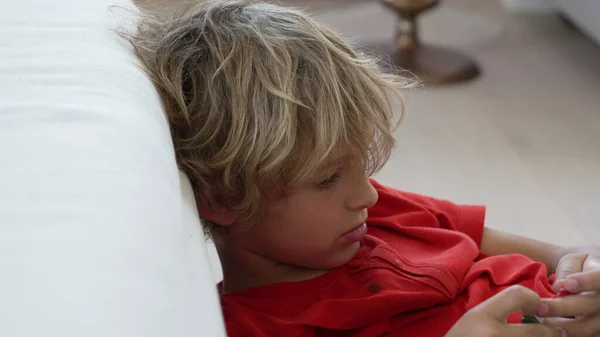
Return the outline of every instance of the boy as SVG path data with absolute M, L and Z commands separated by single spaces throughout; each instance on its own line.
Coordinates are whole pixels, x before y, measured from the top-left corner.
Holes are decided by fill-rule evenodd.
M 444 336 L 467 336 L 474 327 L 459 323 L 462 317 L 473 317 L 482 302 L 513 285 L 525 286 L 544 298 L 536 312 L 547 324 L 563 328 L 571 336 L 600 336 L 600 299 L 596 291 L 600 288 L 599 249 L 592 247 L 564 248 L 484 228 L 484 207 L 460 205 L 388 188 L 368 178 L 386 162 L 394 145 L 393 131 L 396 124 L 390 100 L 406 82 L 380 73 L 374 62 L 351 48 L 336 35 L 301 12 L 277 6 L 239 1 L 214 1 L 188 6 L 168 21 L 147 17 L 141 21 L 137 34 L 129 38 L 161 94 L 170 121 L 178 162 L 192 180 L 203 225 L 216 242 L 225 280 L 218 286 L 229 336 Z M 492 323 L 475 322 L 490 329 L 487 334 L 500 335 Z M 559 287 L 578 294 L 556 298 Z M 518 312 L 507 318 L 509 323 L 519 323 L 522 315 Z M 554 289 L 548 276 L 557 273 Z

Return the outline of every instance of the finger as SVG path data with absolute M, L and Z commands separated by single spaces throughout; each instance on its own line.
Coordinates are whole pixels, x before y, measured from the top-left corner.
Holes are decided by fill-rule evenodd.
M 590 254 L 584 263 L 583 267 L 583 271 L 587 271 L 600 269 L 600 255 L 598 255 Z
M 553 326 L 541 324 L 508 324 L 506 328 L 506 334 L 502 334 L 502 336 L 521 337 L 567 337 L 567 332 L 561 328 Z
M 558 293 L 561 289 L 564 289 L 564 285 L 565 279 L 555 281 L 552 285 L 553 289 Z
M 540 317 L 571 317 L 595 315 L 600 311 L 600 297 L 598 292 L 593 291 L 589 292 L 585 292 L 575 295 L 566 296 L 561 298 L 549 299 L 542 299 L 541 302 L 540 309 L 536 314 Z
M 560 318 L 544 318 L 544 325 L 550 326 L 563 329 L 567 332 L 568 336 L 596 336 L 600 335 L 600 316 L 587 316 L 589 317 L 584 317 L 572 319 Z
M 556 270 L 556 282 L 563 280 L 570 274 L 579 272 L 583 270 L 583 265 L 588 255 L 586 254 L 569 254 L 562 258 Z
M 593 270 L 584 272 L 576 273 L 569 275 L 564 281 L 564 288 L 570 292 L 574 293 L 593 290 L 600 290 L 600 268 Z
M 569 323 L 579 321 L 579 319 L 575 318 L 555 317 L 548 317 L 546 318 L 540 318 L 540 322 L 545 325 L 548 325 L 556 327 L 561 327 L 561 328 Z
M 540 302 L 540 296 L 531 290 L 522 286 L 511 286 L 490 298 L 479 305 L 472 310 L 483 311 L 488 317 L 492 317 L 496 319 L 500 322 L 506 322 L 507 317 L 516 312 L 522 312 L 527 315 L 535 315 L 539 308 Z

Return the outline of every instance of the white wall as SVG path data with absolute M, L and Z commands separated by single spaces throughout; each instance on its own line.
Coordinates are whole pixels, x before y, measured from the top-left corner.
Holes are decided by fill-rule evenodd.
M 592 38 L 600 45 L 600 0 L 557 0 L 559 8 L 562 11 L 582 30 Z

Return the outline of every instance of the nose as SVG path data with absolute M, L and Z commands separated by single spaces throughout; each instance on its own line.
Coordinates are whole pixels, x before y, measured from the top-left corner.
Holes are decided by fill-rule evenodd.
M 378 194 L 376 190 L 367 177 L 358 180 L 353 192 L 351 192 L 351 196 L 348 207 L 355 210 L 360 210 L 368 208 L 372 206 L 377 202 L 378 198 Z

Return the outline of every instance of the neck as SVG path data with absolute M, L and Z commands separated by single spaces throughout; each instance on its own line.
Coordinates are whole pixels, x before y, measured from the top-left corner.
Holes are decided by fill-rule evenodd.
M 217 249 L 219 256 L 223 273 L 222 293 L 238 291 L 255 287 L 284 282 L 295 282 L 307 280 L 317 277 L 327 272 L 327 270 L 318 270 L 295 266 L 275 261 L 269 259 L 249 251 L 241 249 L 231 248 L 233 245 L 217 244 Z

